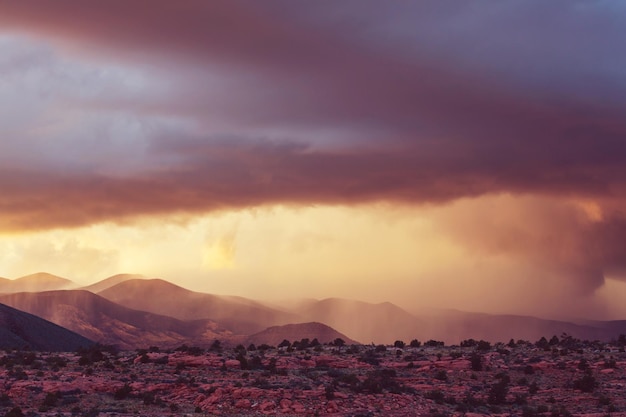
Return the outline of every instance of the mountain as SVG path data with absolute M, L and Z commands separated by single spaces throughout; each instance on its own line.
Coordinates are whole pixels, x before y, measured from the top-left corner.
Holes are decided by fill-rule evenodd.
M 84 287 L 80 288 L 81 289 L 89 291 L 96 294 L 107 289 L 112 287 L 118 284 L 129 280 L 140 279 L 145 279 L 144 275 L 136 274 L 118 274 Z
M 304 338 L 311 340 L 316 338 L 321 343 L 326 343 L 331 342 L 338 338 L 343 339 L 346 344 L 354 344 L 358 343 L 332 328 L 322 323 L 311 322 L 307 323 L 290 324 L 279 326 L 272 326 L 262 331 L 252 335 L 247 338 L 246 343 L 263 344 L 267 344 L 272 346 L 276 346 L 286 339 L 291 342 L 298 341 Z
M 393 344 L 395 340 L 410 340 L 416 337 L 425 326 L 421 320 L 396 305 L 387 302 L 377 304 L 345 299 L 331 298 L 319 301 L 308 301 L 294 311 L 304 319 L 300 321 L 321 322 L 363 343 L 378 343 Z
M 43 272 L 28 275 L 14 280 L 4 279 L 0 279 L 0 293 L 32 292 L 36 292 L 63 289 L 74 287 L 75 283 L 70 280 L 47 273 Z
M 92 346 L 95 343 L 80 335 L 34 315 L 21 311 L 0 303 L 0 349 L 22 348 L 45 351 L 75 351 L 79 348 Z
M 534 342 L 543 337 L 549 338 L 554 335 L 561 336 L 564 332 L 579 339 L 596 340 L 607 340 L 613 337 L 613 329 L 604 328 L 598 323 L 594 325 L 582 325 L 564 321 L 550 320 L 527 316 L 511 315 L 499 315 L 479 313 L 473 313 L 451 310 L 430 316 L 426 321 L 428 326 L 424 333 L 428 334 L 430 338 L 456 344 L 465 339 L 482 339 L 494 342 L 506 342 L 512 339 L 517 340 L 522 339 Z
M 160 279 L 149 279 L 145 280 L 129 280 L 116 285 L 99 293 L 102 297 L 126 307 L 174 317 L 181 320 L 206 319 L 214 320 L 235 333 L 242 334 L 249 334 L 260 331 L 272 325 L 279 325 L 301 320 L 295 315 L 265 306 L 258 302 L 241 297 L 223 296 L 194 292 Z
M 207 345 L 217 338 L 223 339 L 230 334 L 220 329 L 216 323 L 210 320 L 181 321 L 174 318 L 126 308 L 90 292 L 82 290 L 62 290 L 36 293 L 17 293 L 0 296 L 0 302 L 41 317 L 75 332 L 99 343 L 117 345 L 123 349 L 131 349 L 153 345 L 162 346 L 176 346 L 184 343 L 202 345 Z

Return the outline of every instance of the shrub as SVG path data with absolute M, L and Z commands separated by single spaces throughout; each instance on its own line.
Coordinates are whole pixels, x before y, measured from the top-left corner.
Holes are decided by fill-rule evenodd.
M 48 392 L 45 397 L 43 402 L 43 406 L 48 407 L 53 407 L 57 405 L 59 400 L 59 393 L 57 392 Z
M 460 346 L 461 347 L 472 347 L 476 346 L 477 343 L 476 340 L 472 339 L 468 339 L 461 341 Z
M 580 391 L 590 393 L 594 391 L 597 385 L 596 379 L 588 371 L 581 379 L 575 380 L 573 384 L 573 388 Z
M 488 341 L 480 340 L 477 344 L 476 349 L 480 351 L 488 351 L 491 349 L 491 345 Z
M 5 413 L 5 417 L 24 417 L 24 415 L 20 407 L 15 407 Z
M 344 340 L 340 338 L 336 338 L 333 342 L 333 345 L 337 347 L 341 347 L 345 345 L 345 341 Z
M 400 340 L 396 340 L 394 343 L 394 347 L 399 349 L 403 349 L 405 347 L 405 343 L 404 342 Z
M 415 348 L 417 348 L 421 346 L 421 342 L 419 340 L 415 339 L 412 339 L 410 343 L 410 347 Z
M 478 372 L 483 370 L 483 362 L 482 357 L 480 354 L 476 353 L 472 353 L 471 358 L 470 356 L 471 369 Z
M 115 391 L 114 396 L 115 400 L 121 400 L 125 399 L 131 394 L 132 390 L 132 389 L 129 384 L 125 384 L 124 386 Z
M 435 403 L 439 404 L 443 404 L 445 399 L 445 394 L 440 390 L 433 390 L 428 392 L 425 394 L 425 398 L 433 400 Z
M 506 402 L 506 398 L 509 389 L 508 385 L 508 381 L 506 379 L 502 379 L 497 383 L 492 385 L 489 392 L 488 397 L 488 403 L 495 405 L 503 404 Z
M 442 381 L 446 381 L 448 380 L 448 376 L 446 371 L 445 370 L 441 370 L 437 372 L 435 376 L 435 379 Z

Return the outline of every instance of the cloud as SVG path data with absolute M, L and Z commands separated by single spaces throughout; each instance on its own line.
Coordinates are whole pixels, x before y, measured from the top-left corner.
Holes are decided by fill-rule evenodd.
M 514 197 L 510 195 L 501 196 L 461 202 L 450 208 L 434 214 L 438 224 L 443 232 L 462 244 L 469 252 L 489 257 L 503 257 L 517 260 L 523 264 L 532 265 L 536 271 L 525 279 L 538 284 L 550 276 L 562 283 L 559 290 L 566 300 L 573 295 L 589 295 L 606 283 L 604 278 L 626 280 L 626 218 L 623 213 L 600 213 L 596 210 L 589 212 L 589 204 L 578 201 L 536 196 Z
M 626 109 L 623 54 L 616 54 L 626 34 L 626 19 L 605 4 L 571 1 L 475 2 L 468 6 L 446 1 L 410 3 L 342 2 L 292 6 L 289 2 L 258 3 L 231 1 L 110 0 L 96 5 L 77 0 L 24 0 L 0 2 L 0 22 L 4 32 L 19 38 L 19 44 L 46 43 L 22 55 L 16 45 L 4 42 L 0 68 L 17 85 L 30 87 L 22 98 L 15 86 L 0 107 L 10 109 L 10 131 L 3 132 L 0 178 L 0 231 L 14 232 L 76 227 L 106 222 L 125 223 L 147 216 L 186 215 L 272 205 L 353 205 L 378 201 L 441 206 L 468 198 L 487 204 L 502 195 L 530 197 L 523 202 L 482 206 L 462 223 L 454 221 L 457 238 L 488 253 L 506 253 L 572 277 L 583 292 L 596 289 L 606 276 L 623 272 L 626 201 Z M 593 202 L 595 215 L 577 205 L 581 201 Z M 47 129 L 51 114 L 64 120 Z
M 16 239 L 0 241 L 0 247 L 2 251 L 0 258 L 5 266 L 3 270 L 7 277 L 15 278 L 27 274 L 43 271 L 54 273 L 73 280 L 79 284 L 97 277 L 100 278 L 103 273 L 115 273 L 120 255 L 117 251 L 102 248 L 84 243 L 67 236 L 57 236 L 54 232 L 45 235 L 28 239 Z

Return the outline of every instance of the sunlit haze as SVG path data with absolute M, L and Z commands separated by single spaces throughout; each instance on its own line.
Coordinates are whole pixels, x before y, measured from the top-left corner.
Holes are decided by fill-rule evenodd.
M 626 14 L 621 1 L 383 1 L 298 2 L 119 0 L 92 3 L 82 0 L 12 0 L 0 2 L 0 277 L 15 278 L 42 270 L 87 285 L 122 272 L 162 278 L 192 290 L 281 302 L 291 299 L 335 297 L 397 304 L 409 311 L 436 308 L 560 318 L 626 319 L 626 86 Z

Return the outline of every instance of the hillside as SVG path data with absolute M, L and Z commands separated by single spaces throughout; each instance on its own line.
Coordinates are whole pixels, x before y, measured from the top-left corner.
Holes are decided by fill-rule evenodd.
M 307 338 L 310 340 L 316 339 L 321 343 L 328 343 L 333 341 L 338 338 L 343 339 L 346 344 L 354 344 L 358 343 L 332 328 L 324 324 L 315 322 L 305 323 L 291 324 L 279 326 L 272 326 L 262 331 L 252 335 L 247 338 L 247 343 L 262 344 L 266 344 L 272 346 L 276 346 L 286 339 L 291 342 Z
M 81 347 L 87 347 L 95 343 L 80 335 L 34 315 L 21 311 L 0 303 L 0 349 L 23 348 L 45 351 L 75 351 Z
M 626 333 L 626 322 L 621 321 L 611 322 L 590 322 L 586 324 L 579 324 L 563 321 L 543 319 L 534 317 L 513 315 L 497 315 L 478 313 L 473 313 L 452 310 L 439 313 L 435 315 L 423 317 L 428 326 L 421 332 L 420 336 L 444 341 L 449 344 L 458 343 L 462 340 L 471 338 L 488 340 L 493 342 L 502 341 L 506 342 L 511 339 L 535 341 L 543 337 L 559 336 L 564 333 L 580 339 L 608 341 L 616 337 L 621 333 Z
M 422 321 L 401 308 L 391 303 L 384 303 L 376 304 L 352 300 L 331 298 L 314 302 L 308 302 L 302 307 L 295 311 L 301 316 L 303 321 L 321 322 L 363 343 L 384 343 L 391 344 L 396 340 L 414 338 L 424 326 Z
M 185 343 L 208 344 L 217 338 L 227 337 L 229 333 L 221 331 L 216 323 L 210 320 L 183 321 L 173 318 L 123 307 L 90 292 L 82 290 L 66 290 L 35 293 L 18 293 L 0 296 L 0 302 L 41 317 L 100 343 L 117 345 L 125 350 L 152 345 L 165 346 L 173 346 Z
M 215 321 L 237 334 L 249 334 L 260 331 L 270 326 L 285 324 L 296 321 L 298 316 L 267 307 L 257 302 L 241 297 L 223 296 L 194 292 L 160 279 L 136 280 L 137 279 L 123 282 L 99 293 L 102 297 L 126 307 L 174 317 L 183 320 L 210 319 Z

